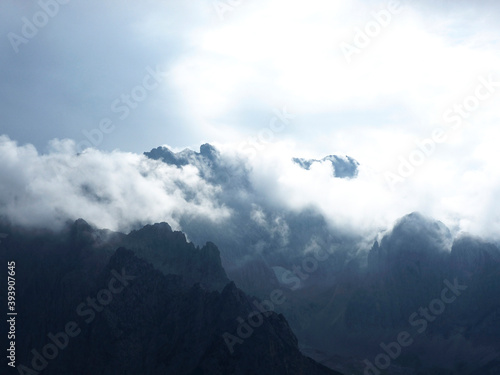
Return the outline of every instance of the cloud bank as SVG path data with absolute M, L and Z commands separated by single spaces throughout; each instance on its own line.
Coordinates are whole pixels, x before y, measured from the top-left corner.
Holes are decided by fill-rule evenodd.
M 498 205 L 499 175 L 497 171 L 499 129 L 500 73 L 498 2 L 400 2 L 397 12 L 385 1 L 314 0 L 307 3 L 280 0 L 231 2 L 222 18 L 215 5 L 221 1 L 193 2 L 88 2 L 62 1 L 56 13 L 28 39 L 23 27 L 43 10 L 39 2 L 4 1 L 0 5 L 0 72 L 5 82 L 0 88 L 1 126 L 1 211 L 17 223 L 55 225 L 67 218 L 84 217 L 100 226 L 124 230 L 149 222 L 166 220 L 176 227 L 196 216 L 224 224 L 248 201 L 249 219 L 263 227 L 279 220 L 269 212 L 299 212 L 311 207 L 323 214 L 330 226 L 372 237 L 409 212 L 417 211 L 445 222 L 454 234 L 463 231 L 498 239 L 500 224 Z M 186 146 L 196 149 L 205 141 L 218 146 L 223 159 L 246 177 L 240 180 L 244 189 L 203 178 L 195 165 L 174 168 L 139 155 L 165 141 L 179 151 Z M 305 171 L 291 159 L 321 160 L 328 155 L 351 156 L 360 164 L 356 179 L 333 179 L 330 163 L 315 162 Z M 28 42 L 13 48 L 10 33 L 26 36 Z M 100 132 L 101 119 L 112 118 L 114 130 Z M 121 107 L 130 97 L 135 100 L 124 111 L 113 112 L 117 100 Z M 82 140 L 97 147 L 76 155 Z M 353 46 L 356 52 L 346 59 L 344 44 Z M 286 119 L 285 126 L 277 127 L 276 118 Z M 285 233 L 284 226 L 277 223 L 276 233 Z M 86 134 L 93 134 L 95 142 L 90 142 Z
M 177 220 L 181 216 L 204 216 L 212 220 L 221 220 L 229 216 L 229 210 L 225 207 L 219 206 L 214 198 L 219 187 L 208 185 L 199 177 L 197 168 L 188 166 L 178 169 L 133 153 L 117 152 L 104 153 L 91 148 L 77 156 L 74 142 L 54 140 L 50 146 L 51 150 L 48 154 L 40 155 L 32 145 L 19 146 L 7 137 L 3 135 L 0 139 L 0 173 L 2 177 L 0 185 L 0 201 L 1 213 L 15 223 L 27 225 L 58 227 L 68 219 L 84 218 L 101 227 L 126 230 L 148 223 L 166 221 L 178 228 Z
M 181 223 L 202 219 L 221 226 L 228 225 L 245 206 L 248 211 L 248 218 L 256 225 L 285 236 L 287 230 L 287 222 L 280 222 L 281 213 L 298 213 L 311 208 L 322 214 L 331 228 L 373 238 L 381 231 L 387 230 L 399 218 L 415 210 L 444 222 L 455 235 L 462 231 L 499 241 L 500 215 L 498 199 L 500 175 L 494 159 L 478 164 L 469 159 L 470 171 L 451 160 L 434 161 L 415 172 L 413 176 L 393 189 L 388 185 L 384 175 L 376 173 L 370 166 L 359 164 L 357 178 L 334 178 L 331 161 L 314 162 L 307 171 L 292 160 L 300 151 L 296 145 L 289 143 L 268 144 L 263 152 L 256 153 L 253 158 L 247 158 L 231 146 L 218 145 L 221 163 L 229 168 L 230 174 L 225 177 L 214 173 L 208 160 L 176 167 L 142 155 L 117 151 L 107 152 L 91 149 L 76 155 L 75 142 L 68 140 L 55 140 L 50 143 L 50 152 L 41 155 L 31 144 L 20 146 L 6 136 L 0 136 L 0 213 L 17 224 L 56 227 L 68 219 L 83 218 L 101 227 L 125 231 L 150 223 L 168 221 L 175 229 L 183 229 Z

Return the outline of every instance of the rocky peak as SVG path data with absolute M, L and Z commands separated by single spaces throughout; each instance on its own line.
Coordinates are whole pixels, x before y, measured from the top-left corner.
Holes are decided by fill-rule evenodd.
M 354 178 L 357 176 L 359 163 L 354 159 L 348 156 L 329 155 L 321 159 L 313 159 L 293 158 L 292 161 L 297 164 L 301 167 L 306 170 L 310 170 L 311 166 L 315 163 L 319 163 L 327 161 L 331 163 L 333 169 L 333 173 L 334 177 L 339 178 Z

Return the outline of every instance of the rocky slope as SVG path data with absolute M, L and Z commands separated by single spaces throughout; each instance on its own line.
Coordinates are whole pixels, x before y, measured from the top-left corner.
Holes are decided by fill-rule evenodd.
M 295 337 L 283 316 L 272 311 L 259 311 L 256 307 L 259 301 L 250 298 L 229 281 L 219 292 L 215 286 L 226 277 L 217 270 L 218 251 L 213 243 L 199 249 L 186 242 L 184 237 L 163 224 L 146 227 L 129 235 L 94 229 L 82 220 L 77 220 L 61 233 L 5 227 L 1 229 L 10 235 L 0 243 L 2 262 L 16 261 L 16 299 L 18 318 L 16 337 L 16 363 L 19 373 L 32 374 L 177 374 L 337 374 L 301 354 Z M 125 243 L 144 251 L 147 257 L 160 262 L 157 267 L 128 249 L 116 246 Z M 242 327 L 251 328 L 251 334 Z
M 313 283 L 309 278 L 303 288 L 293 291 L 287 285 L 283 285 L 287 301 L 281 308 L 304 345 L 316 349 L 310 352 L 317 359 L 335 369 L 363 370 L 365 359 L 373 363 L 380 353 L 386 354 L 381 345 L 395 342 L 400 332 L 408 332 L 412 343 L 391 359 L 387 374 L 463 374 L 478 373 L 484 368 L 486 373 L 497 373 L 500 354 L 500 302 L 496 296 L 500 295 L 500 250 L 494 245 L 465 235 L 453 241 L 447 228 L 440 223 L 414 213 L 402 218 L 380 242 L 375 242 L 367 258 L 367 264 L 364 268 L 352 260 L 337 272 L 336 282 L 331 287 Z

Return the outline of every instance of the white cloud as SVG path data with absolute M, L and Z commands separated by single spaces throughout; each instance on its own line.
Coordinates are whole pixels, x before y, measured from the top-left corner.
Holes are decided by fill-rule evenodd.
M 19 54 L 1 53 L 0 64 L 14 70 L 2 93 L 5 133 L 53 137 L 60 122 L 60 138 L 73 136 L 96 126 L 97 120 L 109 114 L 109 103 L 140 80 L 147 65 L 161 64 L 171 73 L 159 91 L 104 140 L 102 147 L 144 151 L 166 142 L 177 148 L 198 146 L 203 140 L 218 145 L 233 162 L 235 145 L 267 128 L 274 109 L 285 105 L 296 118 L 252 159 L 252 183 L 265 199 L 296 210 L 314 204 L 336 225 L 373 231 L 414 210 L 425 212 L 458 229 L 494 237 L 500 222 L 496 204 L 500 180 L 496 166 L 500 117 L 498 93 L 479 107 L 463 130 L 455 132 L 395 191 L 388 190 L 383 173 L 397 170 L 401 158 L 408 158 L 418 140 L 430 137 L 436 127 L 446 127 L 441 117 L 446 110 L 473 93 L 479 77 L 493 74 L 500 81 L 498 6 L 492 2 L 413 2 L 392 18 L 390 24 L 348 64 L 338 44 L 342 42 L 352 43 L 358 27 L 363 29 L 374 13 L 388 7 L 385 1 L 312 0 L 306 3 L 280 0 L 242 2 L 221 22 L 210 2 L 164 3 L 152 2 L 127 9 L 99 3 L 69 5 Z M 82 216 L 104 227 L 133 226 L 136 221 L 170 221 L 174 225 L 181 215 L 202 215 L 219 219 L 230 214 L 226 208 L 217 206 L 217 187 L 206 185 L 192 168 L 174 169 L 131 153 L 89 151 L 76 158 L 71 142 L 54 142 L 47 154 L 39 154 L 33 146 L 17 146 L 5 137 L 1 139 L 1 169 L 0 198 L 3 212 L 20 222 L 44 222 Z M 331 179 L 328 164 L 316 164 L 308 172 L 291 163 L 290 157 L 321 158 L 328 154 L 347 154 L 362 163 L 358 179 L 350 180 Z M 36 6 L 22 9 L 17 5 L 2 5 L 16 17 L 3 16 L 5 31 L 20 29 L 20 17 L 34 13 Z M 94 17 L 97 8 L 99 16 L 92 31 L 87 30 L 87 20 Z M 94 54 L 106 62 L 106 71 L 96 62 Z M 61 56 L 60 64 L 53 65 L 54 55 Z M 38 103 L 28 111 L 23 103 Z M 51 87 L 41 93 L 32 87 Z M 35 139 L 38 149 L 47 142 Z
M 32 145 L 19 146 L 3 135 L 0 139 L 0 169 L 2 177 L 0 201 L 1 213 L 17 224 L 57 227 L 67 220 L 81 217 L 99 226 L 113 229 L 127 230 L 139 224 L 166 221 L 179 230 L 178 219 L 182 216 L 192 216 L 203 217 L 216 221 L 229 216 L 229 209 L 218 206 L 214 197 L 220 188 L 209 185 L 199 177 L 197 169 L 190 166 L 180 169 L 147 158 L 142 155 L 115 151 L 110 153 L 90 149 L 78 156 L 75 155 L 75 144 L 71 141 L 53 141 L 51 152 L 45 155 L 39 155 Z
M 247 172 L 239 163 L 243 160 L 248 169 L 251 188 L 247 191 L 222 190 L 225 185 L 213 185 L 201 178 L 197 167 L 190 165 L 178 168 L 148 159 L 141 155 L 116 151 L 108 153 L 90 149 L 76 156 L 74 142 L 53 140 L 49 154 L 42 155 L 31 145 L 20 146 L 3 135 L 0 139 L 0 172 L 3 177 L 0 183 L 0 206 L 2 214 L 19 225 L 58 226 L 68 219 L 83 218 L 101 227 L 125 231 L 147 223 L 167 221 L 176 229 L 182 229 L 179 223 L 182 219 L 210 220 L 222 228 L 227 225 L 240 205 L 250 205 L 250 218 L 286 244 L 289 236 L 289 226 L 281 217 L 282 213 L 315 207 L 322 213 L 331 227 L 370 238 L 387 229 L 399 218 L 415 210 L 443 221 L 455 234 L 464 231 L 490 239 L 499 240 L 500 218 L 498 200 L 500 176 L 495 159 L 483 159 L 491 154 L 478 145 L 474 152 L 457 155 L 442 154 L 419 168 L 403 183 L 391 190 L 383 175 L 378 174 L 367 165 L 360 164 L 358 178 L 348 179 L 333 178 L 333 170 L 330 162 L 314 163 L 307 171 L 291 161 L 293 156 L 303 156 L 298 146 L 288 142 L 279 142 L 271 145 L 248 161 L 232 149 L 222 150 L 223 163 L 232 166 L 238 175 Z
M 318 208 L 329 222 L 334 227 L 374 238 L 377 232 L 387 229 L 399 218 L 415 210 L 442 221 L 451 228 L 454 234 L 464 231 L 491 239 L 500 240 L 498 229 L 500 222 L 498 199 L 500 180 L 500 173 L 496 167 L 496 159 L 481 160 L 463 149 L 461 155 L 436 152 L 403 183 L 392 190 L 382 174 L 378 173 L 371 168 L 369 163 L 360 165 L 358 177 L 354 179 L 344 179 L 332 178 L 332 166 L 328 163 L 314 163 L 309 171 L 302 169 L 290 159 L 295 156 L 301 156 L 298 148 L 289 143 L 277 143 L 266 153 L 259 153 L 257 157 L 251 160 L 251 180 L 259 196 L 265 197 L 269 205 L 276 205 L 298 211 L 312 206 Z
M 475 21 L 465 17 L 463 7 L 450 6 L 450 12 L 434 14 L 424 6 L 405 6 L 400 14 L 393 15 L 390 23 L 359 55 L 355 55 L 351 64 L 347 63 L 339 47 L 341 41 L 353 43 L 356 28 L 363 28 L 373 17 L 371 13 L 387 8 L 387 2 L 315 1 L 307 4 L 276 1 L 246 4 L 234 9 L 227 21 L 199 29 L 192 34 L 194 49 L 177 62 L 176 88 L 186 104 L 186 120 L 203 133 L 205 139 L 230 143 L 240 133 L 256 132 L 266 124 L 249 117 L 246 109 L 251 108 L 256 113 L 267 112 L 284 103 L 297 116 L 296 126 L 283 134 L 283 138 L 297 140 L 322 153 L 342 150 L 363 159 L 380 158 L 379 165 L 397 158 L 392 149 L 402 141 L 390 133 L 404 132 L 403 137 L 419 136 L 432 128 L 432 122 L 442 122 L 442 114 L 450 105 L 464 97 L 480 76 L 495 73 L 500 77 L 498 49 L 492 44 L 500 36 L 490 28 L 486 34 L 481 19 Z M 497 108 L 482 108 L 482 115 L 494 114 L 498 118 Z M 488 37 L 491 43 L 477 42 Z M 468 31 L 459 34 L 465 25 Z

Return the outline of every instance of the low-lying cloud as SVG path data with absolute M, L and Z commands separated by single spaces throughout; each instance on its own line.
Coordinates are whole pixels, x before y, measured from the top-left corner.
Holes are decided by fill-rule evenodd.
M 207 185 L 199 176 L 197 168 L 190 166 L 179 169 L 137 154 L 122 152 L 102 152 L 91 148 L 76 156 L 74 141 L 51 141 L 49 154 L 40 155 L 32 145 L 20 146 L 4 135 L 0 139 L 0 173 L 2 177 L 0 184 L 0 201 L 1 213 L 15 223 L 26 225 L 58 227 L 68 219 L 84 218 L 98 226 L 113 229 L 128 230 L 139 225 L 154 222 L 167 221 L 174 227 L 179 228 L 178 222 L 179 216 L 205 216 L 211 220 L 221 220 L 229 216 L 229 209 L 218 205 L 214 197 L 220 187 Z
M 0 213 L 15 224 L 58 227 L 68 219 L 83 218 L 100 227 L 125 231 L 150 223 L 165 221 L 177 229 L 183 229 L 181 222 L 188 223 L 192 220 L 206 220 L 223 228 L 245 209 L 255 228 L 267 228 L 269 233 L 279 234 L 284 247 L 287 241 L 288 222 L 282 220 L 286 213 L 298 213 L 311 208 L 322 214 L 331 228 L 373 239 L 380 232 L 388 229 L 399 218 L 415 210 L 442 221 L 456 234 L 461 231 L 497 240 L 499 236 L 500 218 L 497 199 L 500 174 L 492 161 L 483 161 L 480 167 L 476 164 L 458 165 L 445 158 L 439 158 L 423 166 L 394 190 L 388 185 L 384 175 L 373 171 L 372 166 L 360 163 L 357 178 L 335 178 L 329 161 L 313 163 L 308 171 L 292 161 L 292 157 L 303 157 L 294 145 L 289 143 L 271 144 L 251 159 L 246 159 L 230 146 L 218 145 L 221 163 L 231 167 L 231 174 L 218 182 L 219 175 L 208 177 L 211 171 L 202 165 L 185 165 L 179 167 L 150 159 L 143 155 L 119 151 L 107 152 L 89 149 L 77 155 L 74 142 L 70 140 L 52 140 L 48 154 L 41 154 L 31 145 L 21 146 L 6 136 L 0 136 Z

